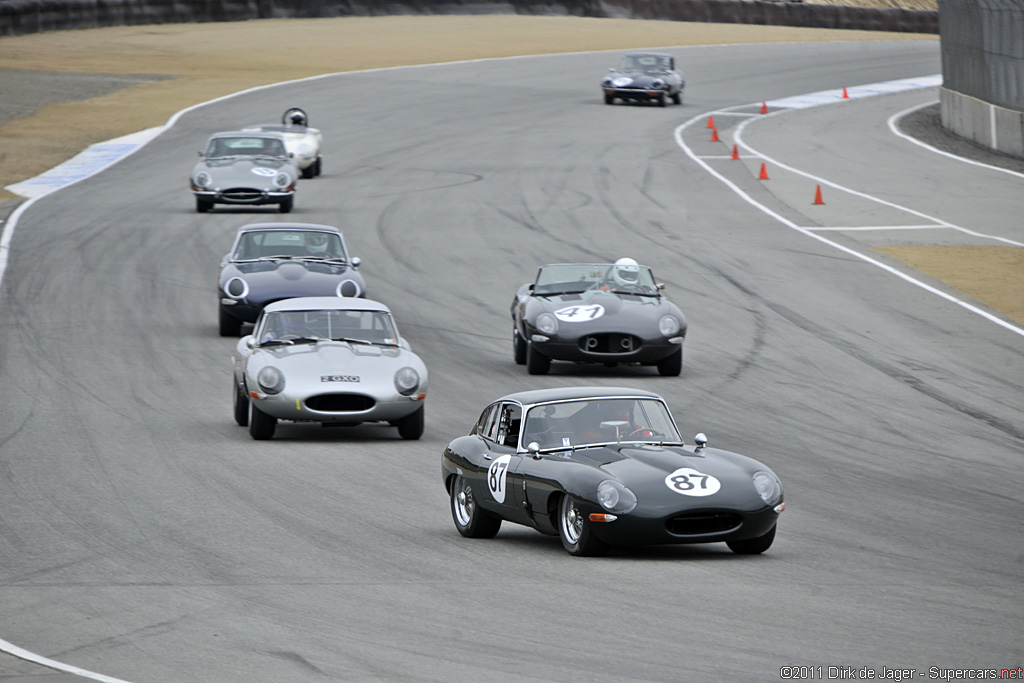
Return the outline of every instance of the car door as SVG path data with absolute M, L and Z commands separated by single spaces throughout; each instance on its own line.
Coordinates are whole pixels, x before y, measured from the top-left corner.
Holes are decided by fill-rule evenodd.
M 522 405 L 511 401 L 498 403 L 496 408 L 488 417 L 484 439 L 488 450 L 483 455 L 485 469 L 480 471 L 481 480 L 474 487 L 474 492 L 482 507 L 489 509 L 512 521 L 521 522 L 528 518 L 522 507 L 522 486 L 517 474 L 523 459 L 517 452 L 523 413 Z

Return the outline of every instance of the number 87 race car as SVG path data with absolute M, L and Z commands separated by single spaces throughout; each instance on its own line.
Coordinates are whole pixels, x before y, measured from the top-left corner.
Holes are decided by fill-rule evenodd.
M 503 521 L 530 526 L 547 535 L 557 535 L 570 555 L 604 555 L 611 546 L 725 542 L 735 554 L 760 554 L 772 546 L 779 516 L 785 507 L 781 482 L 768 467 L 746 456 L 707 447 L 706 437 L 699 433 L 693 446 L 684 444 L 664 400 L 656 394 L 626 388 L 582 387 L 526 391 L 502 397 L 485 408 L 470 434 L 451 441 L 442 455 L 442 478 L 449 495 L 452 518 L 460 534 L 474 539 L 495 537 Z

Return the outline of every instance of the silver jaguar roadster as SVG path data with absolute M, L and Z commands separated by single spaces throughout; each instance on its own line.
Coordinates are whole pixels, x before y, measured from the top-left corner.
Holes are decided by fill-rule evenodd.
M 420 439 L 424 430 L 424 405 L 428 380 L 426 366 L 399 334 L 389 308 L 383 304 L 366 299 L 330 297 L 302 297 L 279 301 L 266 306 L 257 320 L 253 334 L 240 339 L 234 353 L 234 417 L 239 426 L 248 426 L 251 437 L 260 440 L 273 438 L 278 421 L 317 422 L 326 425 L 356 425 L 366 422 L 385 422 L 395 426 L 403 439 Z
M 206 149 L 199 153 L 201 158 L 191 172 L 190 186 L 196 201 L 196 210 L 201 213 L 209 211 L 215 204 L 256 205 L 277 204 L 281 213 L 292 211 L 297 182 L 300 172 L 293 155 L 287 151 L 284 138 L 280 133 L 252 132 L 226 132 L 215 134 L 209 139 Z

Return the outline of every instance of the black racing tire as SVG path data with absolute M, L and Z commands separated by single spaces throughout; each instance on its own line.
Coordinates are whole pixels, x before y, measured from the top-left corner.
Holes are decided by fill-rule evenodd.
M 499 532 L 502 520 L 480 508 L 476 502 L 469 484 L 462 475 L 456 475 L 452 481 L 450 493 L 450 508 L 453 520 L 457 529 L 462 536 L 470 538 L 492 538 Z
M 407 416 L 394 421 L 395 424 L 402 439 L 409 440 L 416 440 L 420 439 L 424 432 L 425 420 L 425 413 L 424 406 L 421 404 L 416 411 Z
M 605 94 L 604 96 L 604 100 L 605 104 L 609 105 L 613 104 L 615 99 L 614 95 L 609 94 Z
M 301 170 L 301 177 L 304 179 L 311 179 L 316 176 L 315 161 L 314 163 Z
M 268 440 L 272 438 L 276 429 L 277 419 L 263 412 L 256 406 L 254 402 L 249 401 L 250 408 L 249 413 L 249 422 L 248 426 L 251 437 L 255 440 Z
M 664 92 L 658 94 L 656 100 L 658 107 L 666 107 L 666 98 Z
M 279 205 L 279 213 L 289 213 L 292 211 L 294 204 L 294 197 L 288 197 L 281 201 Z
M 322 157 L 318 156 L 316 161 L 314 165 L 315 167 L 315 176 L 320 176 L 322 173 Z
M 226 313 L 223 309 L 219 309 L 219 335 L 222 337 L 238 337 L 241 332 L 242 322 Z
M 657 367 L 660 375 L 665 376 L 677 376 L 681 375 L 683 356 L 681 346 L 675 353 L 657 362 Z
M 249 422 L 249 399 L 247 394 L 236 383 L 234 387 L 233 396 L 233 408 L 234 418 L 237 424 L 243 427 L 248 426 Z
M 205 213 L 211 210 L 214 206 L 214 202 L 197 196 L 196 201 L 196 208 L 197 212 L 201 213 Z
M 672 100 L 674 104 L 678 105 L 682 105 L 682 90 L 672 95 Z
M 742 540 L 726 541 L 727 545 L 734 553 L 744 555 L 759 554 L 765 552 L 772 545 L 776 532 L 776 525 L 763 535 L 755 538 Z
M 550 369 L 551 359 L 535 349 L 533 343 L 528 343 L 526 351 L 526 364 L 529 375 L 544 375 L 548 373 Z
M 513 331 L 513 342 L 514 360 L 517 365 L 525 365 L 527 361 L 527 342 L 523 339 L 515 328 Z
M 557 526 L 561 542 L 568 553 L 574 556 L 587 556 L 592 557 L 606 555 L 610 546 L 593 535 L 592 523 L 581 513 L 570 495 L 564 493 L 559 503 Z

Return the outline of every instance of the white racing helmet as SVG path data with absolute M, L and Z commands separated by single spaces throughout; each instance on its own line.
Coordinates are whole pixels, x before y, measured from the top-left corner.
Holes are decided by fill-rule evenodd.
M 306 235 L 305 245 L 308 252 L 312 255 L 318 256 L 326 254 L 328 246 L 329 239 L 327 234 L 320 232 L 312 232 Z
M 618 286 L 624 286 L 637 285 L 639 276 L 639 265 L 633 258 L 624 257 L 617 260 L 614 265 L 613 272 L 613 277 Z

